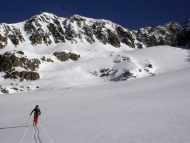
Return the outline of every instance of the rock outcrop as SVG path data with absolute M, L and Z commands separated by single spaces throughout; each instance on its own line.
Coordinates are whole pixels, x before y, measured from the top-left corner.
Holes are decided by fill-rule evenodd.
M 6 73 L 4 77 L 7 78 L 24 80 L 35 80 L 40 78 L 39 74 L 36 72 L 35 71 L 39 68 L 40 62 L 40 60 L 36 59 L 30 59 L 24 56 L 24 53 L 20 51 L 16 52 L 7 52 L 1 55 L 0 56 L 0 72 L 4 72 Z M 22 68 L 23 71 L 17 71 L 17 68 Z
M 36 80 L 40 79 L 40 77 L 39 73 L 32 71 L 15 71 L 11 72 L 6 72 L 5 76 L 4 77 L 4 78 L 15 79 L 20 79 L 21 81 L 26 80 Z
M 53 54 L 56 58 L 57 56 L 57 60 L 58 59 L 61 61 L 66 61 L 70 59 L 74 61 L 77 61 L 80 57 L 80 55 L 74 53 L 68 52 L 69 53 L 62 51 L 64 52 L 54 52 Z

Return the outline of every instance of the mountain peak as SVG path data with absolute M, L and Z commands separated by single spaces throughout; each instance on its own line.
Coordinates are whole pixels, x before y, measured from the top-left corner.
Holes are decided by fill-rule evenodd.
M 57 17 L 55 14 L 47 12 L 43 12 L 34 16 L 39 17 L 49 17 L 49 18 L 53 17 Z
M 43 12 L 39 14 L 33 16 L 28 20 L 26 21 L 36 21 L 44 23 L 52 23 L 54 19 L 58 19 L 61 17 L 59 17 L 54 14 L 46 12 Z

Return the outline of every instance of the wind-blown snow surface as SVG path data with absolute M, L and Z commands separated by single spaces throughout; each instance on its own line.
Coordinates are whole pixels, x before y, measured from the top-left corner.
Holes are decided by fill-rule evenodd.
M 46 63 L 41 66 L 40 70 L 40 74 L 43 79 L 36 83 L 44 87 L 51 87 L 55 86 L 56 88 L 60 87 L 61 88 L 65 87 L 89 85 L 99 84 L 105 81 L 101 78 L 94 75 L 98 75 L 100 70 L 106 68 L 113 69 L 117 71 L 114 75 L 110 75 L 108 78 L 104 79 L 106 81 L 108 79 L 112 79 L 118 76 L 122 73 L 128 70 L 137 78 L 149 76 L 155 74 L 159 74 L 169 72 L 186 68 L 190 66 L 188 61 L 189 55 L 189 51 L 183 49 L 167 46 L 160 46 L 148 48 L 140 50 L 132 50 L 129 48 L 123 47 L 119 49 L 103 45 L 98 43 L 93 45 L 77 45 L 75 47 L 68 45 L 61 45 L 56 47 L 55 49 L 59 51 L 66 50 L 81 54 L 80 60 L 76 62 L 69 61 L 65 63 L 60 63 L 58 60 L 56 63 L 48 64 Z M 52 52 L 45 49 L 41 54 Z M 152 65 L 152 68 L 147 68 L 148 63 Z M 52 85 L 52 81 L 58 83 Z M 70 48 L 64 48 L 68 46 Z M 130 60 L 125 60 L 128 58 Z
M 25 96 L 2 96 L 0 102 L 0 110 L 1 116 L 0 121 L 0 138 L 2 143 L 6 143 L 17 142 L 23 135 L 25 128 L 13 128 L 1 129 L 4 127 L 12 127 L 22 125 L 27 121 L 29 113 L 34 105 L 38 103 L 41 107 L 42 113 L 39 127 L 40 131 L 40 136 L 43 143 L 62 143 L 64 142 L 71 143 L 75 142 L 80 143 L 88 142 L 93 143 L 103 143 L 107 142 L 112 143 L 118 142 L 123 143 L 189 143 L 190 139 L 189 133 L 190 129 L 189 121 L 190 119 L 190 114 L 189 110 L 190 106 L 189 86 L 190 82 L 190 77 L 189 75 L 190 69 L 186 69 L 175 72 L 164 74 L 157 76 L 117 83 L 112 83 L 87 87 L 63 89 L 43 89 L 25 94 Z M 23 141 L 29 143 L 34 143 L 33 132 L 32 126 L 30 126 Z
M 70 61 L 64 64 L 57 61 L 57 64 L 49 65 L 45 64 L 39 69 L 42 75 L 42 79 L 31 84 L 40 85 L 41 88 L 27 93 L 15 94 L 11 96 L 0 96 L 0 142 L 5 143 L 35 143 L 34 137 L 34 131 L 32 126 L 26 127 L 18 127 L 23 125 L 32 124 L 30 119 L 28 122 L 29 113 L 36 104 L 40 105 L 42 112 L 39 128 L 40 132 L 40 137 L 43 143 L 99 143 L 190 143 L 190 134 L 190 111 L 188 110 L 190 107 L 190 77 L 189 75 L 190 71 L 188 59 L 188 51 L 177 48 L 165 46 L 159 47 L 154 47 L 146 49 L 129 51 L 130 50 L 104 48 L 104 50 L 97 48 L 82 51 L 75 48 L 75 52 L 80 52 L 82 58 L 76 63 Z M 121 82 L 105 82 L 100 78 L 96 77 L 91 74 L 94 70 L 107 66 L 122 69 L 125 64 L 130 66 L 130 70 L 137 74 L 138 76 L 143 78 Z M 145 71 L 140 72 L 135 70 L 143 67 L 146 63 L 150 63 L 154 66 L 150 72 L 154 72 L 157 76 L 148 76 Z M 118 65 L 118 58 L 123 57 L 130 57 L 129 63 L 122 61 Z M 45 54 L 46 50 L 40 52 Z M 4 85 L 7 82 L 2 80 Z M 22 141 L 24 133 L 26 134 Z
M 143 50 L 132 49 L 124 46 L 120 48 L 114 48 L 111 46 L 102 44 L 97 42 L 98 43 L 92 44 L 85 43 L 81 44 L 61 44 L 54 47 L 31 47 L 27 48 L 23 47 L 18 49 L 23 51 L 29 57 L 42 58 L 40 57 L 44 56 L 48 57 L 54 60 L 54 63 L 48 63 L 46 62 L 41 64 L 39 71 L 41 78 L 41 80 L 33 83 L 38 85 L 42 88 L 49 88 L 55 86 L 56 88 L 60 87 L 61 88 L 86 85 L 92 85 L 101 83 L 110 79 L 116 78 L 126 71 L 130 71 L 136 78 L 146 77 L 151 75 L 163 73 L 181 69 L 189 67 L 188 57 L 189 59 L 189 51 L 183 49 L 167 46 L 158 46 L 149 48 L 141 49 Z M 65 51 L 72 52 L 80 54 L 81 58 L 76 62 L 71 61 L 63 62 L 58 61 L 52 53 L 56 51 Z M 100 69 L 108 68 L 117 71 L 116 73 L 104 78 L 99 77 Z M 150 64 L 153 66 L 150 68 L 146 67 Z M 6 49 L 9 50 L 9 48 Z

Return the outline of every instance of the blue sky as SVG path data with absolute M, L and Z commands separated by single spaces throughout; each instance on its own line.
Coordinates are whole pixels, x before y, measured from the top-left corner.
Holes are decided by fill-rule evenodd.
M 188 18 L 190 18 L 190 10 L 189 8 L 190 4 L 190 0 L 1 0 L 0 9 L 0 23 L 4 22 L 9 23 L 13 23 L 21 21 L 27 19 L 33 15 L 38 14 L 44 11 L 49 12 L 56 14 L 60 16 L 69 16 L 74 14 L 78 14 L 89 17 L 97 18 L 101 18 L 108 19 L 127 27 L 132 28 L 155 25 L 163 24 L 169 21 L 180 21 L 180 22 L 184 21 Z

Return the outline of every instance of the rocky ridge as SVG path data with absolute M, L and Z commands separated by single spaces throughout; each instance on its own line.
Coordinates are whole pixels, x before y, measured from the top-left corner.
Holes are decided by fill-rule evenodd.
M 189 46 L 189 34 L 190 28 L 189 19 L 185 24 L 181 24 L 176 22 L 171 22 L 162 26 L 141 28 L 137 30 L 130 30 L 122 26 L 107 20 L 100 20 L 89 18 L 83 17 L 78 15 L 74 15 L 70 17 L 66 18 L 57 16 L 53 14 L 47 13 L 41 13 L 43 14 L 36 15 L 25 21 L 21 23 L 15 24 L 0 24 L 0 48 L 5 48 L 7 45 L 12 44 L 15 46 L 18 46 L 28 41 L 33 45 L 39 45 L 43 44 L 48 45 L 59 43 L 63 43 L 68 42 L 75 43 L 83 41 L 87 41 L 89 43 L 93 43 L 99 41 L 105 44 L 109 44 L 114 47 L 119 48 L 123 44 L 128 46 L 132 48 L 140 48 L 153 46 L 158 45 L 185 46 Z
M 189 48 L 190 46 L 190 40 L 189 19 L 188 21 L 182 24 L 175 22 L 171 22 L 166 24 L 162 26 L 150 27 L 141 28 L 138 30 L 134 30 L 133 33 L 135 33 L 136 37 L 137 40 L 141 42 L 147 47 L 155 46 L 160 45 L 164 45 L 177 46 L 185 48 Z
M 68 18 L 59 17 L 55 15 L 47 13 L 42 13 L 42 14 L 34 16 L 27 20 L 21 24 L 0 24 L 0 48 L 4 48 L 10 43 L 16 46 L 25 42 L 28 41 L 33 45 L 39 45 L 41 44 L 50 45 L 53 43 L 69 42 L 74 43 L 83 41 L 87 41 L 89 43 L 93 43 L 97 40 L 105 44 L 110 44 L 115 47 L 119 47 L 123 44 L 125 44 L 132 48 L 136 48 L 135 41 L 135 36 L 132 32 L 125 28 L 119 25 L 107 20 L 97 20 L 84 17 L 77 15 L 72 16 Z

